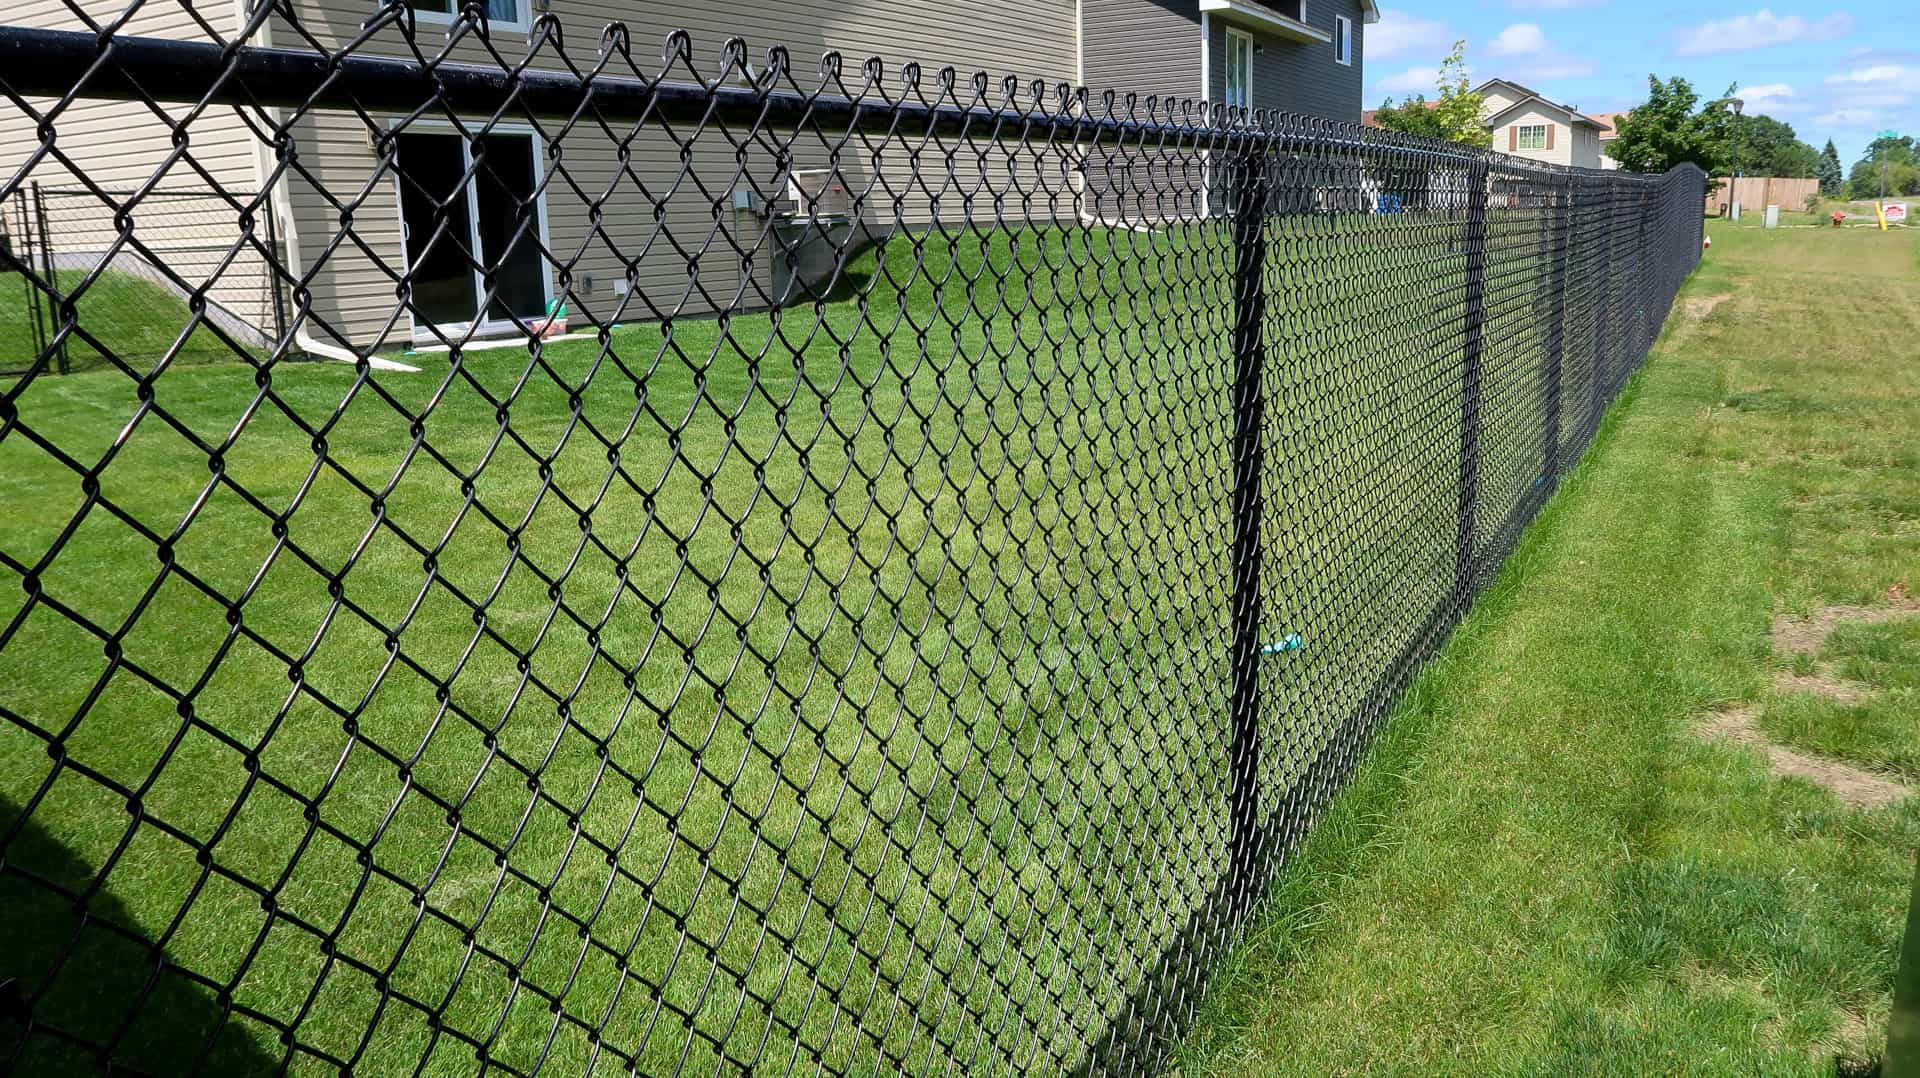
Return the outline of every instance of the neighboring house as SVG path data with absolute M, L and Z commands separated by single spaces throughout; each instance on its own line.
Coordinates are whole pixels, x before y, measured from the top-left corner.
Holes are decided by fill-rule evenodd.
M 1591 118 L 1603 126 L 1598 134 L 1601 158 L 1600 167 L 1604 169 L 1618 169 L 1618 163 L 1610 154 L 1611 145 L 1618 136 L 1618 125 L 1628 116 L 1627 112 L 1592 113 Z
M 439 114 L 396 128 L 401 116 L 319 108 L 300 115 L 290 128 L 298 167 L 271 180 L 283 257 L 310 289 L 296 346 L 340 359 L 371 347 L 432 340 L 467 330 L 505 334 L 561 296 L 555 261 L 572 262 L 571 313 L 577 324 L 772 305 L 786 294 L 766 230 L 820 226 L 771 214 L 779 175 L 812 170 L 815 188 L 864 193 L 863 216 L 883 229 L 928 222 L 934 196 L 953 208 L 983 185 L 1051 190 L 1059 167 L 1010 144 L 1002 155 L 963 153 L 918 176 L 925 181 L 955 170 L 944 192 L 915 183 L 912 140 L 896 139 L 878 153 L 833 154 L 819 135 L 799 139 L 784 167 L 766 140 L 737 146 L 715 127 L 686 150 L 701 182 L 685 177 L 681 149 L 658 123 L 626 143 L 587 122 L 567 136 L 557 159 L 532 123 L 498 122 L 476 147 Z M 921 64 L 923 95 L 934 96 L 942 65 L 961 70 L 960 97 L 973 96 L 964 74 L 979 70 L 1063 83 L 1356 120 L 1360 114 L 1362 26 L 1379 17 L 1373 0 L 1298 0 L 1284 9 L 1236 0 L 842 0 L 825 6 L 738 2 L 691 4 L 622 0 L 486 0 L 495 48 L 513 58 L 536 15 L 551 10 L 564 21 L 575 61 L 591 61 L 598 27 L 625 23 L 636 59 L 651 56 L 672 29 L 691 32 L 694 71 L 711 78 L 728 37 L 745 37 L 756 70 L 772 43 L 789 47 L 795 82 L 809 84 L 821 53 L 839 51 L 847 86 L 863 86 L 859 61 L 870 54 Z M 81 99 L 59 115 L 59 148 L 95 185 L 127 192 L 151 183 L 174 147 L 176 131 L 144 104 Z M 275 153 L 234 109 L 210 109 L 185 127 L 195 169 L 176 161 L 157 187 L 206 190 L 208 183 L 238 194 L 259 191 L 275 174 Z M 360 33 L 374 0 L 288 0 L 249 43 L 297 48 L 339 47 Z M 123 27 L 123 33 L 222 42 L 236 33 L 250 0 L 227 4 L 147 4 Z M 223 315 L 265 326 L 272 300 L 252 273 L 248 287 L 217 280 L 207 293 Z M 13 174 L 40 145 L 31 116 L 18 107 L 0 110 L 0 166 Z M 87 29 L 63 0 L 24 0 L 0 18 L 9 23 L 73 30 Z M 112 207 L 100 202 L 98 234 L 62 235 L 63 249 L 104 258 L 114 240 Z M 134 210 L 135 234 L 164 255 L 169 224 L 155 203 Z M 356 47 L 364 55 L 411 55 L 400 29 L 389 25 Z M 459 0 L 413 0 L 421 30 L 451 22 Z M 452 204 L 478 151 L 486 160 L 459 213 L 435 210 Z M 120 14 L 124 0 L 74 0 L 103 24 Z M 497 266 L 493 299 L 460 247 Z M 40 182 L 72 184 L 74 177 L 48 158 L 31 173 Z M 493 63 L 471 40 L 454 49 L 449 60 Z M 879 87 L 890 97 L 900 93 L 902 70 L 891 62 Z M 411 278 L 411 304 L 396 295 L 401 273 Z M 180 104 L 161 111 L 176 122 L 194 111 Z M 382 166 L 382 146 L 391 146 L 395 167 Z M 285 110 L 268 109 L 267 120 L 284 123 Z M 666 77 L 692 78 L 684 63 Z
M 1571 107 L 1549 100 L 1529 88 L 1507 80 L 1493 79 L 1476 88 L 1485 103 L 1484 123 L 1492 134 L 1494 150 L 1545 162 L 1589 168 L 1601 168 L 1600 133 L 1604 125 Z

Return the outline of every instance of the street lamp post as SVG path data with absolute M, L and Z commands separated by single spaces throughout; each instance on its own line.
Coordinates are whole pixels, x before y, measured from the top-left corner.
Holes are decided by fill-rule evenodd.
M 1890 129 L 1878 133 L 1876 140 L 1876 149 L 1880 167 L 1880 200 L 1884 201 L 1887 197 L 1888 163 L 1886 152 L 1889 140 L 1897 137 L 1897 132 Z
M 1738 180 L 1740 176 L 1738 161 L 1741 131 L 1740 119 L 1744 104 L 1742 99 L 1736 97 L 1730 99 L 1728 103 L 1734 116 L 1734 141 L 1732 157 L 1730 201 L 1730 220 L 1739 221 L 1741 205 L 1738 200 Z

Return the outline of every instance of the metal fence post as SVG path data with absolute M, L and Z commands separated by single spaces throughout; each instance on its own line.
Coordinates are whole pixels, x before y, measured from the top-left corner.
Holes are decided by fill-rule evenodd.
M 28 199 L 24 195 L 13 202 L 16 220 L 10 254 L 13 264 L 17 266 L 26 297 L 27 317 L 30 323 L 33 343 L 33 355 L 23 371 L 39 371 L 48 346 L 47 328 L 42 319 L 45 305 L 39 289 L 33 281 L 32 272 L 36 267 L 35 253 L 37 248 L 36 219 L 29 211 Z
M 1573 174 L 1564 174 L 1553 202 L 1551 263 L 1549 292 L 1550 304 L 1545 380 L 1545 403 L 1542 474 L 1543 485 L 1550 490 L 1557 482 L 1560 466 L 1560 453 L 1564 338 L 1567 297 L 1566 282 L 1566 264 L 1571 255 L 1572 237 L 1570 218 L 1574 191 Z
M 1262 625 L 1260 528 L 1264 507 L 1260 487 L 1264 461 L 1262 438 L 1264 403 L 1261 383 L 1263 350 L 1266 181 L 1263 156 L 1257 144 L 1246 147 L 1234 160 L 1231 232 L 1234 247 L 1232 348 L 1234 353 L 1232 547 L 1230 747 L 1230 916 L 1236 917 L 1250 905 L 1256 892 L 1261 847 L 1258 797 L 1261 629 Z
M 1473 589 L 1478 494 L 1485 303 L 1484 287 L 1490 169 L 1484 161 L 1476 160 L 1468 169 L 1468 206 L 1463 239 L 1465 250 L 1465 313 L 1461 392 L 1461 417 L 1454 599 L 1456 615 Z
M 1601 182 L 1601 210 L 1594 218 L 1598 234 L 1600 251 L 1593 282 L 1597 290 L 1592 331 L 1591 376 L 1589 380 L 1589 398 L 1582 436 L 1583 442 L 1590 440 L 1597 428 L 1611 369 L 1608 344 L 1613 338 L 1608 329 L 1613 319 L 1612 212 L 1613 186 L 1611 182 Z
M 60 309 L 64 304 L 65 294 L 58 281 L 53 253 L 53 236 L 48 224 L 43 194 L 39 182 L 34 180 L 29 187 L 34 210 L 43 277 L 53 296 L 62 298 L 62 302 L 57 303 L 50 299 L 48 303 L 49 315 L 48 327 L 50 338 L 57 337 L 58 371 L 63 374 L 70 373 L 70 360 L 65 336 L 60 336 Z

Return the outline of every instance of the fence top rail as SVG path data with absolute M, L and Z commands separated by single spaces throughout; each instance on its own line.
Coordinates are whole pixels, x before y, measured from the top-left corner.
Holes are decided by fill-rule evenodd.
M 692 68 L 690 38 L 681 30 L 668 35 L 662 53 L 668 64 L 681 63 L 691 79 L 648 78 L 634 65 L 626 26 L 615 22 L 602 29 L 592 62 L 584 68 L 565 53 L 558 18 L 548 13 L 537 20 L 523 59 L 483 64 L 430 57 L 369 55 L 354 50 L 301 49 L 0 25 L 0 88 L 13 97 L 95 98 L 246 107 L 335 107 L 415 113 L 433 109 L 488 116 L 503 114 L 629 121 L 751 120 L 760 128 L 799 128 L 830 123 L 854 131 L 902 136 L 957 135 L 990 140 L 1030 137 L 1146 148 L 1169 143 L 1188 152 L 1287 155 L 1391 156 L 1402 164 L 1463 169 L 1491 166 L 1554 181 L 1585 173 L 1633 182 L 1655 182 L 1658 177 L 1562 166 L 1349 122 L 1278 111 L 1232 109 L 1205 101 L 1125 95 L 1033 81 L 1026 104 L 1019 103 L 1019 79 L 1003 78 L 997 100 L 984 73 L 962 82 L 951 68 L 939 71 L 929 92 L 915 64 L 904 67 L 901 91 L 890 95 L 880 84 L 880 61 L 866 61 L 860 86 L 849 91 L 834 53 L 822 59 L 820 86 L 806 89 L 795 79 L 784 49 L 770 48 L 768 68 L 749 85 L 728 84 L 725 77 L 735 67 L 745 73 L 745 45 L 730 40 L 720 78 L 703 78 Z M 408 19 L 389 7 L 367 27 Z M 457 21 L 448 37 L 478 31 Z
M 93 188 L 81 186 L 49 185 L 41 184 L 37 189 L 41 195 L 98 198 L 103 196 L 130 198 L 138 197 L 142 202 L 161 200 L 203 200 L 211 198 L 224 200 L 252 198 L 258 191 L 206 185 L 198 187 L 156 187 L 150 190 L 130 187 L 107 187 Z

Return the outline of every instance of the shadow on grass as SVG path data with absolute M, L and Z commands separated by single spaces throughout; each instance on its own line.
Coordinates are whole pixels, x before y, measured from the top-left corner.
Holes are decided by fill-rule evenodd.
M 71 1074 L 124 1068 L 143 1073 L 261 1074 L 276 1071 L 279 1060 L 266 1054 L 244 1025 L 217 1002 L 214 991 L 171 966 L 162 949 L 138 932 L 124 902 L 104 890 L 78 901 L 95 871 L 30 818 L 16 825 L 21 809 L 12 799 L 0 799 L 0 927 L 0 1071 L 23 1074 Z

